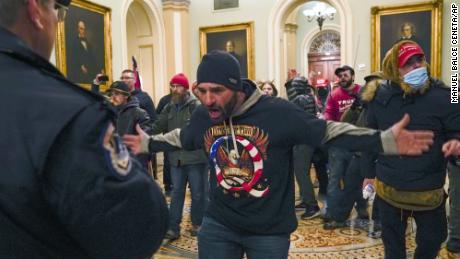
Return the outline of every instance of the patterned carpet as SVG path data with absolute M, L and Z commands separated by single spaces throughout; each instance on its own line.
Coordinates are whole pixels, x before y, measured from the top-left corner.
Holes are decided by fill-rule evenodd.
M 334 230 L 323 230 L 322 225 L 322 220 L 319 218 L 308 220 L 300 220 L 300 216 L 303 212 L 298 212 L 299 226 L 297 230 L 291 235 L 291 245 L 289 254 L 289 258 L 375 258 L 383 258 L 383 246 L 381 240 L 368 237 L 369 230 L 371 226 L 367 220 L 351 220 L 347 222 L 348 227 Z M 181 236 L 178 240 L 164 244 L 153 258 L 157 259 L 198 258 L 197 242 L 196 237 L 190 236 L 189 229 L 191 229 L 191 224 L 189 216 L 189 197 L 187 197 L 187 203 L 184 212 L 184 217 L 181 226 Z M 415 225 L 413 230 L 409 228 L 407 234 L 407 250 L 408 258 L 412 258 L 415 247 L 414 235 Z M 447 258 L 445 248 L 443 248 L 438 258 Z
M 291 244 L 289 254 L 289 258 L 348 258 L 352 259 L 357 258 L 383 258 L 384 254 L 381 239 L 375 239 L 368 236 L 369 232 L 372 227 L 367 220 L 351 220 L 346 223 L 348 227 L 334 230 L 322 230 L 323 221 L 319 218 L 308 220 L 300 220 L 301 210 L 297 214 L 299 223 L 299 227 L 291 236 Z M 191 229 L 190 214 L 190 194 L 188 189 L 184 210 L 183 218 L 181 226 L 181 237 L 173 242 L 165 243 L 153 257 L 156 259 L 198 258 L 197 238 L 190 236 L 189 230 Z M 413 258 L 415 246 L 415 226 L 408 227 L 406 239 L 408 258 Z M 447 258 L 447 253 L 444 247 L 437 258 Z M 352 213 L 351 219 L 355 217 Z M 161 166 L 159 171 L 161 175 Z

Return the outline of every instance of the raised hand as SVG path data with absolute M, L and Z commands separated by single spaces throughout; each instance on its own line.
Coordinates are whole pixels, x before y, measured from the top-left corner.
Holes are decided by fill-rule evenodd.
M 297 69 L 289 69 L 288 72 L 288 81 L 294 79 L 297 75 L 298 77 L 298 74 L 296 70 Z
M 433 140 L 434 136 L 433 132 L 428 130 L 408 130 L 404 128 L 410 123 L 410 118 L 408 114 L 405 114 L 403 118 L 398 122 L 392 126 L 391 130 L 395 138 L 397 148 L 399 154 L 404 155 L 420 155 L 424 152 L 429 150 L 429 147 L 433 144 Z

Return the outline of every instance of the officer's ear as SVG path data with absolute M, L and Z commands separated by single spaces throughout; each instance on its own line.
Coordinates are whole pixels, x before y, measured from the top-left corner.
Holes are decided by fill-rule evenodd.
M 32 23 L 37 29 L 42 30 L 44 29 L 44 26 L 42 22 L 43 16 L 43 9 L 42 11 L 43 6 L 40 5 L 39 0 L 27 0 L 26 5 L 27 12 L 28 16 L 29 19 Z

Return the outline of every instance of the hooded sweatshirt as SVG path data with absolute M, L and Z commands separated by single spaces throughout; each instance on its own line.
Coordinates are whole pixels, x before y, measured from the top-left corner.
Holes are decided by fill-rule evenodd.
M 308 114 L 293 104 L 280 98 L 264 96 L 253 89 L 243 89 L 248 97 L 242 105 L 232 113 L 232 117 L 221 123 L 212 122 L 205 107 L 199 106 L 193 114 L 189 124 L 180 131 L 180 141 L 178 141 L 178 131 L 170 132 L 173 137 L 167 141 L 165 135 L 153 136 L 149 143 L 150 151 L 161 150 L 161 141 L 170 143 L 177 142 L 177 146 L 190 150 L 202 147 L 208 155 L 211 169 L 210 179 L 211 183 L 210 200 L 206 215 L 235 231 L 246 233 L 262 235 L 284 234 L 288 235 L 296 229 L 297 223 L 294 206 L 294 182 L 292 166 L 292 147 L 301 143 L 316 147 L 324 143 L 354 150 L 369 150 L 380 151 L 382 147 L 380 135 L 376 131 L 354 128 L 348 125 L 316 119 L 313 115 Z M 355 135 L 337 136 L 354 130 Z

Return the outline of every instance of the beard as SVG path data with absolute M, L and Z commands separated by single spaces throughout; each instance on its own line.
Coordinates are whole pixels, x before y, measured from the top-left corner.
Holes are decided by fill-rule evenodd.
M 354 80 L 349 80 L 347 81 L 340 81 L 339 84 L 342 88 L 346 89 L 350 87 L 352 85 L 353 81 Z
M 178 104 L 183 103 L 183 102 L 185 99 L 185 94 L 173 93 L 171 99 L 171 100 L 174 104 Z
M 227 104 L 226 104 L 222 107 L 215 104 L 213 106 L 209 107 L 207 107 L 209 111 L 210 110 L 218 111 L 221 113 L 219 117 L 217 118 L 210 118 L 215 122 L 221 122 L 230 117 L 236 105 L 238 98 L 237 100 L 237 95 L 235 91 L 233 94 L 233 95 Z
M 229 118 L 231 115 L 237 102 L 237 94 L 234 92 L 232 97 L 228 103 L 224 106 L 223 112 L 224 118 Z

